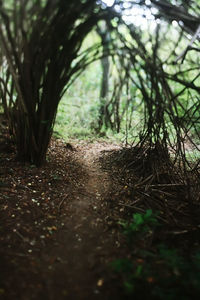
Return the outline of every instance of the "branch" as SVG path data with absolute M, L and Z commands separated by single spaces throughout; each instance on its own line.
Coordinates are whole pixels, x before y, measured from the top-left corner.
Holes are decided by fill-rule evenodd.
M 190 49 L 191 50 L 197 49 L 195 48 L 193 48 L 191 47 L 194 42 L 197 38 L 200 33 L 200 25 L 199 25 L 193 37 L 192 38 L 192 39 L 184 51 L 178 56 L 174 62 L 175 65 L 182 57 L 181 63 L 183 63 L 187 53 Z M 197 48 L 198 50 L 196 51 L 200 51 L 200 49 Z

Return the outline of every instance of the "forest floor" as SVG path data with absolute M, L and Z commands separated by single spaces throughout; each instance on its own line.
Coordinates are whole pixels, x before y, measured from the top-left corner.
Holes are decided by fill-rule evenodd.
M 101 143 L 90 144 L 84 143 L 72 148 L 61 141 L 52 141 L 48 155 L 48 163 L 43 167 L 39 169 L 33 166 L 25 165 L 16 162 L 13 153 L 6 153 L 1 159 L 1 238 L 1 279 L 0 294 L 6 299 L 107 299 L 116 292 L 112 288 L 112 276 L 108 275 L 109 264 L 118 254 L 118 249 L 120 245 L 118 233 L 112 226 L 113 215 L 109 207 L 109 197 L 112 187 L 111 181 L 107 173 L 103 171 L 99 165 L 98 158 L 101 151 L 116 148 L 118 146 Z
M 137 189 L 136 198 L 131 183 L 135 180 L 128 170 L 124 171 L 122 151 L 119 145 L 102 142 L 89 143 L 83 142 L 68 144 L 60 140 L 53 139 L 49 148 L 47 164 L 40 168 L 30 165 L 24 165 L 16 161 L 14 148 L 4 140 L 0 145 L 1 154 L 0 159 L 0 214 L 0 299 L 17 299 L 21 300 L 38 299 L 57 300 L 67 299 L 71 300 L 110 299 L 126 299 L 119 275 L 113 271 L 111 264 L 118 259 L 135 255 L 137 266 L 137 271 L 131 280 L 147 288 L 147 295 L 141 299 L 151 299 L 148 290 L 155 283 L 157 275 L 143 273 L 145 278 L 141 281 L 141 266 L 150 258 L 144 255 L 138 254 L 137 249 L 147 249 L 155 254 L 157 250 L 151 241 L 161 242 L 166 241 L 190 252 L 199 249 L 199 224 L 197 208 L 191 214 L 191 208 L 184 202 L 180 201 L 175 205 L 174 192 L 170 203 L 158 204 L 161 199 L 152 200 L 147 197 L 143 200 L 141 189 Z M 152 231 L 148 231 L 143 241 L 134 240 L 136 249 L 130 254 L 126 240 L 122 232 L 119 221 L 131 216 L 133 212 L 145 212 L 149 207 L 160 211 L 160 221 L 164 224 L 164 231 L 161 227 L 152 235 Z M 161 259 L 154 258 L 157 270 L 165 266 Z M 178 275 L 177 265 L 173 265 L 173 272 L 180 280 L 185 279 Z M 171 275 L 169 270 L 164 276 L 165 280 Z M 136 299 L 140 299 L 141 288 L 136 295 Z M 152 297 L 152 299 L 175 299 L 171 298 Z M 120 157 L 121 165 L 115 162 Z M 171 206 L 175 207 L 170 211 Z

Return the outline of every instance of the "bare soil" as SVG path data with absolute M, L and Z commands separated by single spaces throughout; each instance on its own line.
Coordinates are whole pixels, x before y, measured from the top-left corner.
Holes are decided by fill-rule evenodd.
M 48 155 L 48 163 L 43 167 L 38 169 L 34 166 L 24 165 L 15 161 L 15 155 L 6 151 L 1 155 L 0 185 L 1 217 L 0 229 L 1 233 L 0 239 L 1 245 L 0 255 L 1 267 L 0 298 L 5 299 L 53 299 L 121 299 L 121 289 L 112 283 L 115 277 L 110 270 L 110 263 L 119 256 L 120 240 L 119 231 L 112 221 L 112 211 L 109 205 L 109 197 L 113 190 L 112 181 L 106 171 L 103 171 L 99 163 L 99 157 L 104 150 L 114 150 L 120 146 L 103 143 L 88 144 L 84 143 L 70 147 L 61 141 L 55 140 L 51 144 Z
M 163 243 L 181 250 L 182 254 L 187 258 L 200 249 L 200 227 L 199 223 L 200 207 L 200 194 L 198 185 L 193 185 L 188 189 L 178 171 L 171 171 L 169 167 L 160 163 L 159 156 L 152 153 L 152 160 L 148 159 L 146 155 L 138 156 L 136 148 L 122 148 L 118 145 L 104 142 L 89 143 L 80 141 L 67 144 L 60 140 L 52 139 L 47 156 L 47 163 L 40 168 L 16 161 L 14 147 L 5 131 L 0 138 L 0 299 L 33 300 L 51 300 L 130 299 L 122 288 L 123 274 L 117 276 L 111 266 L 112 262 L 119 258 L 131 258 L 137 266 L 150 263 L 138 254 L 142 249 L 154 255 L 154 266 L 158 269 L 162 278 L 163 270 L 159 271 L 160 261 L 156 256 L 157 245 Z M 140 239 L 138 244 L 135 240 L 131 252 L 118 220 L 130 220 L 135 212 L 144 213 L 148 208 L 158 213 L 158 220 L 163 225 L 147 234 L 144 239 Z M 143 286 L 147 285 L 149 289 L 159 281 L 160 275 L 156 278 L 148 277 L 138 281 L 140 289 L 138 293 L 134 294 L 135 299 L 152 299 L 148 291 L 143 294 Z

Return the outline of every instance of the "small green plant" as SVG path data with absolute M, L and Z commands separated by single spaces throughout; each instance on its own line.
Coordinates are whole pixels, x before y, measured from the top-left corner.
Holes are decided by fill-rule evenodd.
M 142 234 L 150 231 L 157 226 L 159 226 L 159 223 L 157 219 L 157 214 L 153 213 L 154 212 L 150 209 L 146 210 L 145 214 L 137 213 L 133 214 L 133 218 L 132 218 L 131 222 L 121 221 L 119 223 L 123 228 L 123 232 L 131 242 L 136 233 Z
M 137 287 L 137 281 L 139 281 L 144 275 L 144 270 L 143 265 L 140 264 L 138 265 L 133 264 L 130 260 L 131 259 L 118 259 L 112 263 L 112 266 L 113 270 L 123 276 L 123 286 L 126 293 L 127 294 L 132 294 L 135 290 Z
M 128 273 L 133 271 L 132 264 L 131 264 L 129 259 L 123 258 L 125 259 L 118 259 L 113 262 L 112 261 L 112 265 L 113 269 L 117 272 L 123 272 L 127 273 L 128 271 Z

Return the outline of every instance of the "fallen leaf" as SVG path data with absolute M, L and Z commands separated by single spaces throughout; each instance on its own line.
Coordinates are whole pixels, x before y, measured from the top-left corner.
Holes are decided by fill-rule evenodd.
M 155 282 L 155 279 L 152 277 L 148 277 L 147 280 L 147 282 L 151 283 Z
M 99 279 L 97 283 L 97 286 L 100 287 L 103 285 L 104 281 L 103 279 Z
M 142 264 L 144 263 L 144 260 L 140 258 L 139 257 L 136 261 L 137 263 Z
M 0 288 L 0 295 L 3 295 L 5 292 L 6 291 L 2 288 Z

